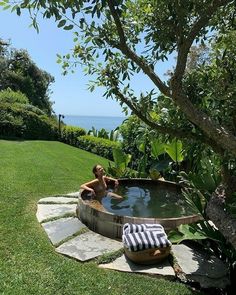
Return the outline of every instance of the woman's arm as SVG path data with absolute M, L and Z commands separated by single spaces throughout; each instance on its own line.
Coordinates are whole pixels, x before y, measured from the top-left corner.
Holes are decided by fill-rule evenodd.
M 85 183 L 80 186 L 81 189 L 84 189 L 92 193 L 92 195 L 94 195 L 95 197 L 96 194 L 94 190 L 94 187 L 97 182 L 97 179 L 93 180 L 89 182 Z
M 119 183 L 117 179 L 111 177 L 105 176 L 105 180 L 108 181 L 106 180 L 111 181 L 113 181 L 115 185 L 115 187 L 119 185 Z

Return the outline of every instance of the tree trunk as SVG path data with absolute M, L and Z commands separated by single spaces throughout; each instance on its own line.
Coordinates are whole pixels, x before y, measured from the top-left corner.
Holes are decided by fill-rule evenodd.
M 217 188 L 217 189 L 212 195 L 210 199 L 207 204 L 206 213 L 208 218 L 212 221 L 222 234 L 229 243 L 231 243 L 235 250 L 236 250 L 236 219 L 231 216 L 229 212 L 227 212 L 224 205 L 225 201 L 225 187 L 222 185 Z

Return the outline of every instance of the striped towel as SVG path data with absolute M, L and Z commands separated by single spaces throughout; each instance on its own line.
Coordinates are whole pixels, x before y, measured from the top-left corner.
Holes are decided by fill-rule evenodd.
M 139 225 L 129 224 L 129 227 L 125 224 L 123 228 L 123 232 L 122 239 L 124 247 L 128 249 L 130 251 L 139 251 L 147 249 L 156 248 L 164 248 L 170 246 L 171 246 L 171 242 L 167 239 L 167 236 L 162 226 L 158 224 L 152 225 L 150 228 L 149 225 Z M 128 229 L 134 231 L 132 232 L 128 232 Z
M 164 230 L 164 228 L 159 224 L 139 224 L 125 223 L 123 227 L 123 234 L 135 233 L 136 232 L 153 231 L 159 231 L 163 232 Z

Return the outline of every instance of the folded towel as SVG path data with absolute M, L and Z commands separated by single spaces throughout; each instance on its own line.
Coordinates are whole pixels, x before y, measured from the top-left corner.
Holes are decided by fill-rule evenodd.
M 123 234 L 135 233 L 136 232 L 152 231 L 159 231 L 163 232 L 164 230 L 164 228 L 159 224 L 139 224 L 125 223 L 123 227 Z
M 124 234 L 122 237 L 124 247 L 125 247 L 130 251 L 140 251 L 145 249 L 158 248 L 164 248 L 170 246 L 171 244 L 166 235 L 165 232 L 146 230 L 148 231 L 139 232 Z

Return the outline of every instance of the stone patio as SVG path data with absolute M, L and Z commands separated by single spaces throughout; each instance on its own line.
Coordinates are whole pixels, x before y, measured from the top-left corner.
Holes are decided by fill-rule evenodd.
M 83 262 L 93 259 L 107 253 L 111 253 L 123 248 L 122 242 L 105 237 L 88 229 L 75 215 L 79 192 L 76 192 L 61 196 L 47 197 L 39 200 L 36 216 L 47 234 L 50 241 L 55 247 L 55 251 L 59 253 L 76 259 Z M 229 284 L 228 269 L 224 263 L 214 256 L 210 256 L 195 249 L 182 245 L 172 245 L 172 251 L 181 269 L 188 281 L 193 281 L 197 282 L 204 288 L 224 288 Z M 123 254 L 123 255 L 113 261 L 114 262 L 99 265 L 100 268 L 112 269 L 118 271 L 131 272 L 156 275 L 164 277 L 168 279 L 175 279 L 176 275 L 174 270 L 167 259 L 162 263 L 149 266 L 139 265 L 132 262 Z
M 163 276 L 167 278 L 174 279 L 175 277 L 175 273 L 168 260 L 166 260 L 160 264 L 157 264 L 149 266 L 140 265 L 136 264 L 131 261 L 124 255 L 121 256 L 114 261 L 110 263 L 106 264 L 100 264 L 99 266 L 100 268 L 104 268 L 116 270 L 126 272 L 131 272 L 148 274 L 157 275 Z
M 89 231 L 76 237 L 63 244 L 56 249 L 57 252 L 71 257 L 77 259 L 81 261 L 86 261 L 97 257 L 106 253 L 112 252 L 118 250 L 122 248 L 122 243 L 118 241 L 105 237 L 99 234 L 95 233 L 91 231 Z
M 56 245 L 67 238 L 72 236 L 78 232 L 82 229 L 86 228 L 84 224 L 83 224 L 75 217 L 71 217 L 67 218 L 61 218 L 57 220 L 44 223 L 42 223 L 42 225 L 53 245 Z

